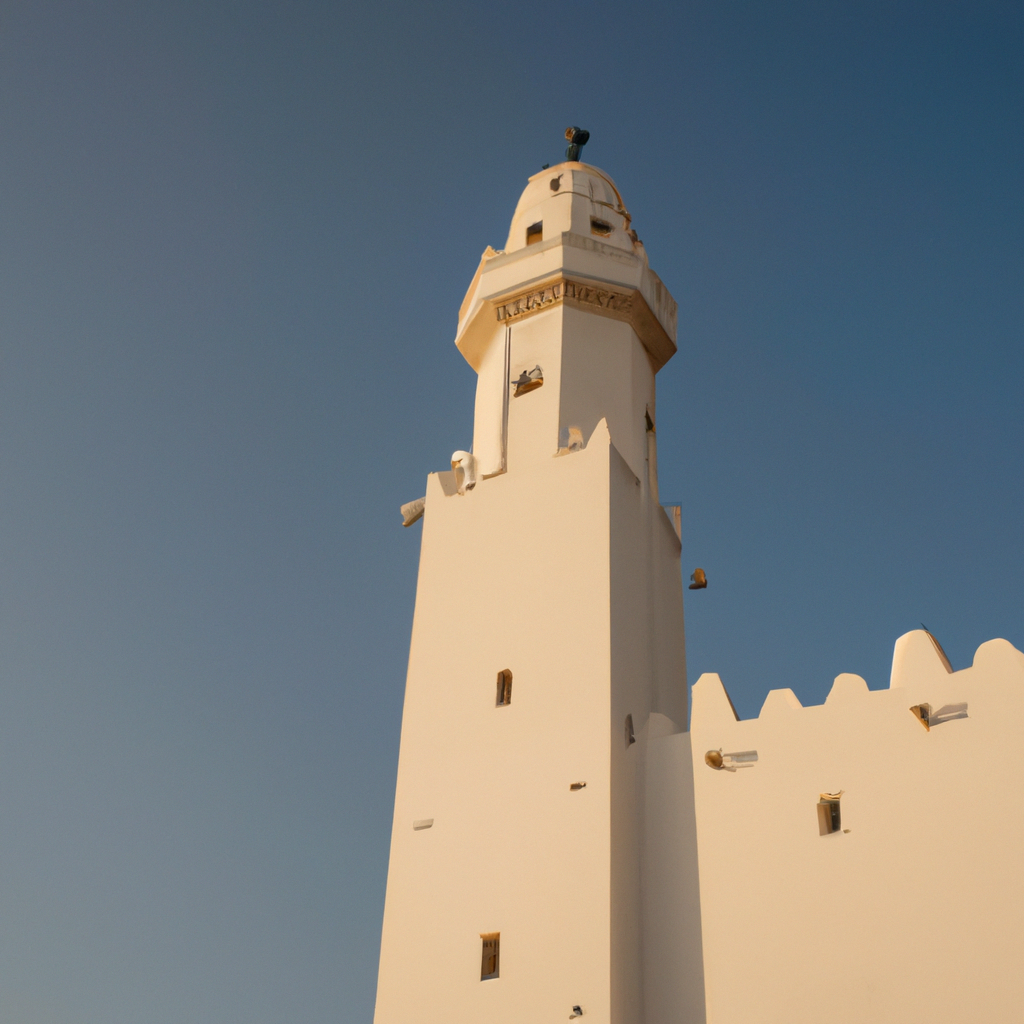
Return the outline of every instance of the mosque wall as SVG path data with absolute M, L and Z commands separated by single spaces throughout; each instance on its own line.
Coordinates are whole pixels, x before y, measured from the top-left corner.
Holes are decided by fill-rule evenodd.
M 696 965 L 702 962 L 707 1024 L 915 1022 L 1017 1021 L 1024 1001 L 1024 887 L 1021 883 L 1023 829 L 1018 805 L 1024 746 L 1024 655 L 1002 639 L 982 644 L 971 667 L 954 673 L 931 634 L 919 629 L 896 643 L 890 688 L 871 692 L 860 676 L 839 675 L 824 705 L 802 708 L 791 690 L 771 691 L 757 719 L 738 721 L 719 677 L 705 673 L 694 687 L 690 733 L 653 739 L 648 760 L 646 942 L 648 1023 L 704 1021 L 698 1007 Z M 699 911 L 692 866 L 694 846 L 699 874 Z

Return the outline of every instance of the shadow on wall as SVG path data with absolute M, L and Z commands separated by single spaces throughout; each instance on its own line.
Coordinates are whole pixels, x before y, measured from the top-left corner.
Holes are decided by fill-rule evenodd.
M 692 753 L 689 731 L 651 739 L 648 746 L 646 828 L 644 866 L 644 952 L 646 1021 L 650 1024 L 705 1024 L 705 994 Z

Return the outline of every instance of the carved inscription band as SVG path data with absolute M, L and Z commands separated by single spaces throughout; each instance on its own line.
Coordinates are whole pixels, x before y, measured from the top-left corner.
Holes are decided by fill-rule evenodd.
M 562 280 L 540 289 L 513 297 L 495 308 L 497 320 L 503 322 L 557 303 L 566 298 L 624 314 L 632 313 L 633 297 L 631 293 L 617 292 L 568 280 Z

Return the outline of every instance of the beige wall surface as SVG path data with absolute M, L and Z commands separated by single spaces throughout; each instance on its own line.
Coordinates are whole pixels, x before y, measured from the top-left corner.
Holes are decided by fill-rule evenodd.
M 644 963 L 645 1024 L 705 1024 L 705 1001 L 701 927 L 701 905 L 690 732 L 663 731 L 655 736 L 653 728 L 647 756 L 645 846 L 643 867 Z
M 607 531 L 608 446 L 541 464 L 531 474 L 540 499 L 506 475 L 484 482 L 466 496 L 444 494 L 440 476 L 430 478 L 403 727 L 376 1015 L 377 1022 L 515 1020 L 544 1006 L 564 1017 L 579 1000 L 608 1003 L 608 610 Z M 481 933 L 501 932 L 500 978 L 479 981 Z M 509 707 L 495 707 L 497 671 L 513 671 L 513 700 Z M 431 818 L 433 827 L 414 832 L 413 822 Z M 587 789 L 570 792 L 573 781 L 587 781 Z
M 890 689 L 871 692 L 858 676 L 839 675 L 825 705 L 801 708 L 791 691 L 772 691 L 757 719 L 737 721 L 719 677 L 704 674 L 694 687 L 691 740 L 708 1024 L 810 1024 L 820 1022 L 1011 1022 L 1020 1020 L 1024 998 L 1024 883 L 1021 846 L 1024 835 L 1017 806 L 1024 744 L 1024 656 L 1002 639 L 983 644 L 970 668 L 953 673 L 930 634 L 916 630 L 897 641 Z M 841 831 L 822 835 L 816 806 L 822 793 L 840 794 Z M 676 962 L 690 964 L 697 951 L 677 941 Z M 708 750 L 722 753 L 726 767 L 717 770 L 704 763 Z M 909 708 L 924 704 L 931 707 L 930 729 Z M 661 765 L 677 774 L 661 784 L 680 789 L 678 765 Z
M 660 508 L 650 506 L 646 489 L 611 444 L 602 422 L 583 451 L 539 461 L 481 483 L 467 495 L 454 494 L 449 473 L 430 477 L 405 707 L 376 1011 L 377 1024 L 405 1021 L 469 1022 L 567 1018 L 573 1005 L 582 1005 L 593 1022 L 636 1020 L 641 994 L 639 859 L 642 845 L 642 778 L 649 713 L 671 686 L 654 675 L 679 670 L 679 660 L 658 652 L 652 608 L 667 602 L 659 617 L 681 637 L 681 600 L 678 591 L 650 592 L 659 581 L 648 569 L 656 558 L 679 564 L 676 537 Z M 480 982 L 480 934 L 501 933 L 500 978 Z M 505 667 L 513 671 L 513 700 L 509 707 L 495 707 L 496 673 Z M 679 675 L 670 708 L 685 719 L 685 688 Z M 625 715 L 633 715 L 638 743 L 626 744 Z M 429 819 L 433 826 L 415 831 L 412 824 Z

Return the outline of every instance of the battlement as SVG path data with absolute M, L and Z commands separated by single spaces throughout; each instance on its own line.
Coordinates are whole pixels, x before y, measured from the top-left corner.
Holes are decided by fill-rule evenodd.
M 795 711 L 814 711 L 845 707 L 851 702 L 865 700 L 880 708 L 890 701 L 902 705 L 904 698 L 933 704 L 933 714 L 937 714 L 939 706 L 925 698 L 930 695 L 939 700 L 953 689 L 966 694 L 970 688 L 999 680 L 1016 678 L 1016 686 L 1024 685 L 1024 654 L 1003 638 L 986 641 L 977 649 L 971 666 L 958 671 L 953 670 L 943 650 L 933 635 L 924 629 L 907 632 L 896 641 L 888 690 L 870 690 L 865 680 L 856 674 L 842 673 L 836 677 L 824 704 L 803 706 L 791 688 L 770 690 L 756 719 L 740 720 L 721 678 L 715 673 L 704 673 L 694 685 L 691 727 L 702 729 L 727 723 L 772 721 Z

